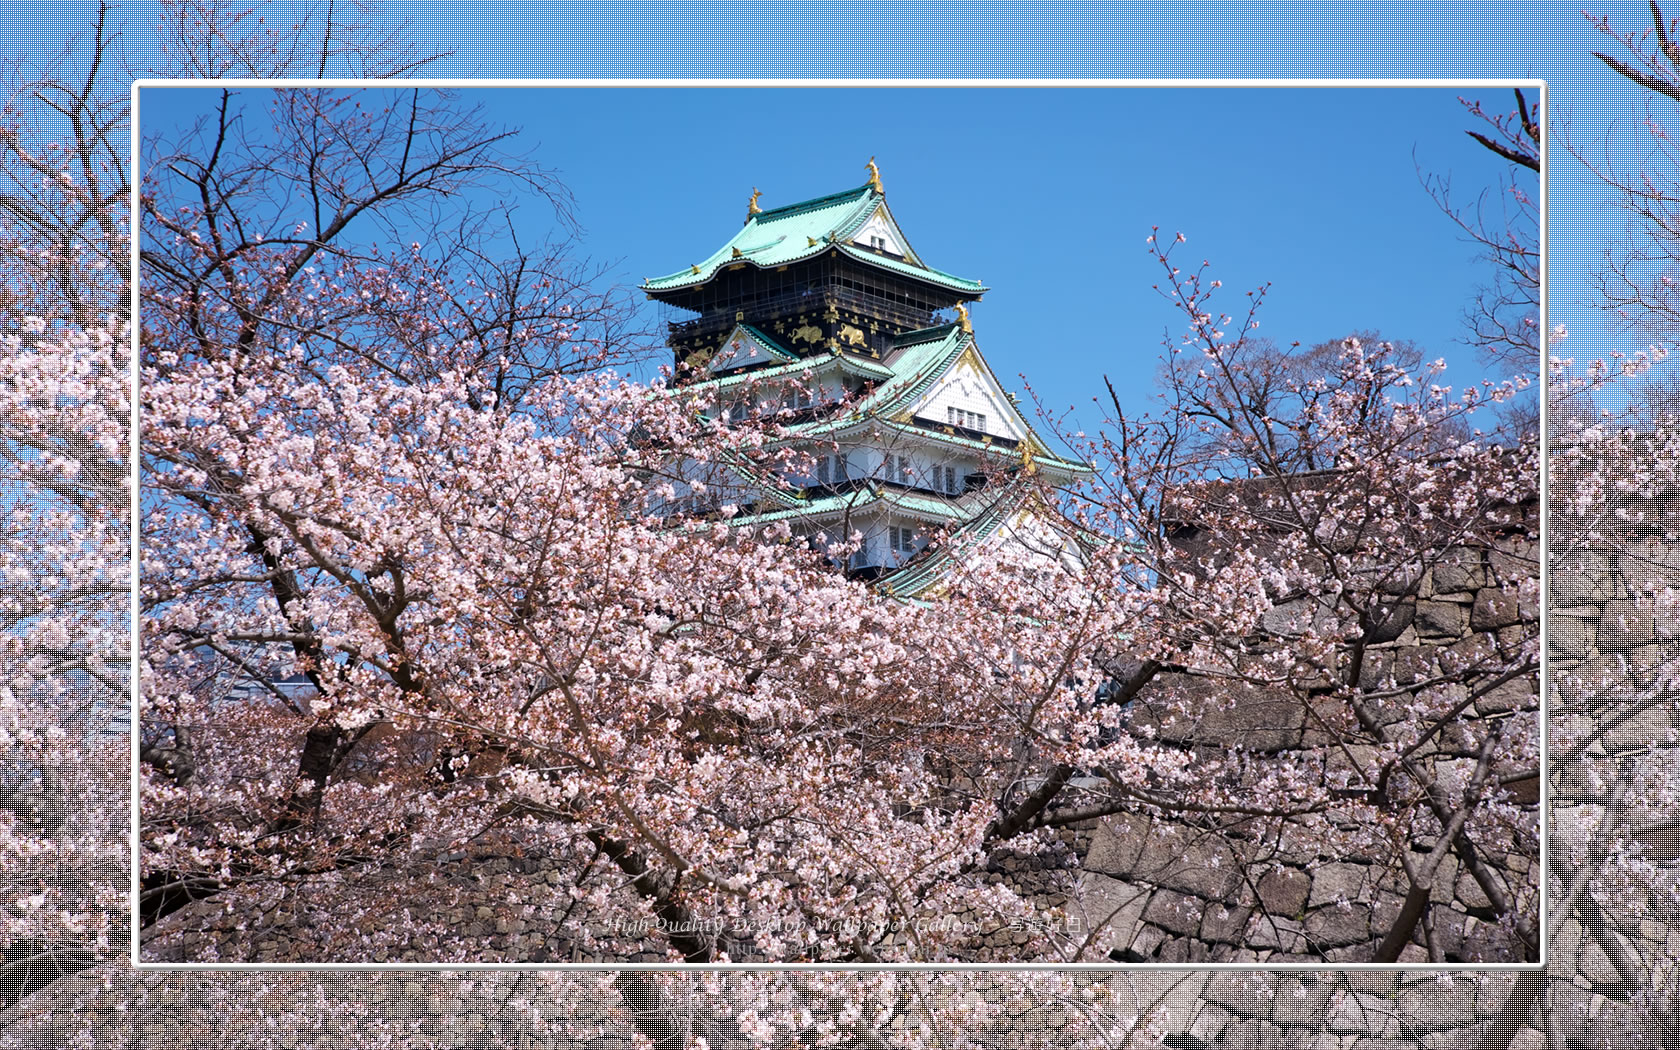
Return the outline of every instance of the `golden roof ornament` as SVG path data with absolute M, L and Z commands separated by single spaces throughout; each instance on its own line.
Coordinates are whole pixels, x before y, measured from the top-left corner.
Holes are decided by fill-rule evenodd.
M 878 168 L 875 162 L 873 155 L 866 164 L 870 174 L 868 185 L 875 193 L 884 195 L 884 191 L 882 185 Z
M 759 188 L 754 187 L 749 201 L 747 222 L 751 221 L 752 216 L 763 213 L 758 203 L 761 195 Z
M 972 334 L 973 330 L 968 313 L 964 305 L 958 303 L 955 308 L 958 315 L 958 322 L 962 331 L 968 334 Z

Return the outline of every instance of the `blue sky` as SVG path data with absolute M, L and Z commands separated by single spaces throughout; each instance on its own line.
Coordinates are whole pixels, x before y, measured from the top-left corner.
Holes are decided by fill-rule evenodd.
M 1459 314 L 1475 280 L 1472 254 L 1418 188 L 1412 156 L 1468 193 L 1495 180 L 1498 166 L 1461 134 L 1466 124 L 1450 89 L 1396 93 L 1398 113 L 1372 107 L 1376 94 L 1203 92 L 1153 107 L 1134 104 L 1143 94 L 1091 91 L 1076 106 L 999 102 L 1008 92 L 947 92 L 935 108 L 857 103 L 813 118 L 808 95 L 754 91 L 745 110 L 708 109 L 725 93 L 666 91 L 572 93 L 595 105 L 534 103 L 528 95 L 492 96 L 575 188 L 593 255 L 623 261 L 619 273 L 632 281 L 711 249 L 733 230 L 754 184 L 775 204 L 862 182 L 862 161 L 877 154 L 891 203 L 917 248 L 935 265 L 984 278 L 995 290 L 975 313 L 983 348 L 1006 377 L 1025 370 L 1055 403 L 1082 402 L 1100 370 L 1142 384 L 1171 314 L 1152 295 L 1140 238 L 1150 224 L 1183 229 L 1231 289 L 1274 283 L 1262 331 L 1285 342 L 1317 340 L 1358 325 L 1409 338 L 1454 361 L 1460 382 L 1480 372 L 1457 339 Z M 1643 340 L 1597 306 L 1591 277 L 1626 220 L 1562 140 L 1601 160 L 1600 144 L 1636 171 L 1645 163 L 1647 95 L 1604 67 L 1591 52 L 1626 53 L 1588 19 L 1604 14 L 1616 30 L 1649 31 L 1650 9 L 1637 0 L 1596 4 L 1475 2 L 1382 4 L 1207 2 L 1174 5 L 881 3 L 857 0 L 705 5 L 572 1 L 542 7 L 492 0 L 471 7 L 419 1 L 397 7 L 418 47 L 445 53 L 429 72 L 450 77 L 1111 77 L 1424 78 L 1459 84 L 1473 78 L 1545 78 L 1551 103 L 1551 316 L 1572 332 L 1562 351 L 1578 359 L 1637 348 Z M 1036 257 L 1018 241 L 974 239 L 1015 218 L 1078 205 L 1107 209 Z M 14 31 L 45 49 L 64 38 L 64 7 L 25 4 Z M 143 71 L 153 47 L 144 4 L 116 12 L 135 21 L 124 42 L 130 64 Z M 1069 279 L 1068 256 L 1099 245 L 1106 252 L 1108 281 Z M 1008 193 L 1004 175 L 1035 182 L 1038 196 Z M 1286 94 L 1307 99 L 1295 117 L 1277 101 Z M 1472 92 L 1509 109 L 1504 90 Z M 271 23 L 283 22 L 286 3 L 264 8 Z
M 1493 191 L 1505 165 L 1466 137 L 1461 93 L 1510 108 L 1509 89 L 1415 88 L 471 88 L 491 122 L 521 128 L 522 148 L 558 172 L 575 195 L 586 251 L 628 284 L 677 270 L 707 255 L 738 230 L 754 186 L 768 208 L 862 184 L 875 156 L 895 216 L 925 261 L 993 288 L 972 311 L 980 346 L 1005 382 L 1018 388 L 1020 373 L 1058 410 L 1078 405 L 1080 422 L 1094 422 L 1089 400 L 1107 375 L 1141 409 L 1165 333 L 1177 338 L 1179 318 L 1153 287 L 1162 277 L 1144 242 L 1152 226 L 1189 238 L 1175 258 L 1190 266 L 1209 259 L 1229 310 L 1245 309 L 1244 291 L 1271 282 L 1258 334 L 1306 345 L 1366 328 L 1411 341 L 1452 364 L 1449 381 L 1474 381 L 1482 372 L 1463 340 L 1461 314 L 1487 269 L 1418 181 L 1418 168 L 1451 176 L 1457 194 Z M 196 118 L 216 93 L 163 88 L 141 99 L 145 135 Z M 522 227 L 530 231 L 548 218 L 535 202 L 522 210 Z M 248 119 L 260 119 L 265 109 L 257 92 Z

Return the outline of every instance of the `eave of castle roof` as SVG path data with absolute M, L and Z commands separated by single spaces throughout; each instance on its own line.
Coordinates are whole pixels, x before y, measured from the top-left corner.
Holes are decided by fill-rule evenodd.
M 869 183 L 860 187 L 749 215 L 747 222 L 730 240 L 704 260 L 666 276 L 647 279 L 641 288 L 653 298 L 706 284 L 725 267 L 741 262 L 763 269 L 773 269 L 834 251 L 867 266 L 918 280 L 969 297 L 978 297 L 987 289 L 978 281 L 966 279 L 925 266 L 912 254 L 902 259 L 850 243 L 850 237 L 884 205 L 885 197 Z

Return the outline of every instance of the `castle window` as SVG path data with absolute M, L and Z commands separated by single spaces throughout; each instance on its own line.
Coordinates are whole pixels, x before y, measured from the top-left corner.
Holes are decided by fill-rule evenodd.
M 817 482 L 822 485 L 836 484 L 848 480 L 847 458 L 844 453 L 838 453 L 831 456 L 826 454 L 818 457 L 817 462 Z
M 897 552 L 909 554 L 915 552 L 916 548 L 914 537 L 915 533 L 912 528 L 894 526 L 889 528 L 889 542 L 891 549 Z
M 954 494 L 958 492 L 956 471 L 953 466 L 935 463 L 931 467 L 925 485 L 929 489 L 935 492 Z
M 981 432 L 986 432 L 987 417 L 983 414 L 953 407 L 948 407 L 948 423 L 955 426 L 960 426 L 970 430 Z

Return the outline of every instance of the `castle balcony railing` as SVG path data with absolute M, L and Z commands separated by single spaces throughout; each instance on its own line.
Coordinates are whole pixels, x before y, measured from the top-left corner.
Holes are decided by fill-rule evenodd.
M 732 327 L 736 322 L 735 313 L 750 310 L 755 315 L 774 315 L 785 316 L 803 311 L 817 313 L 829 305 L 884 319 L 907 330 L 914 330 L 940 323 L 936 315 L 838 285 L 829 285 L 820 289 L 812 288 L 765 296 L 743 296 L 710 304 L 702 317 L 676 320 L 680 308 L 666 307 L 663 313 L 670 337 L 678 340 Z

